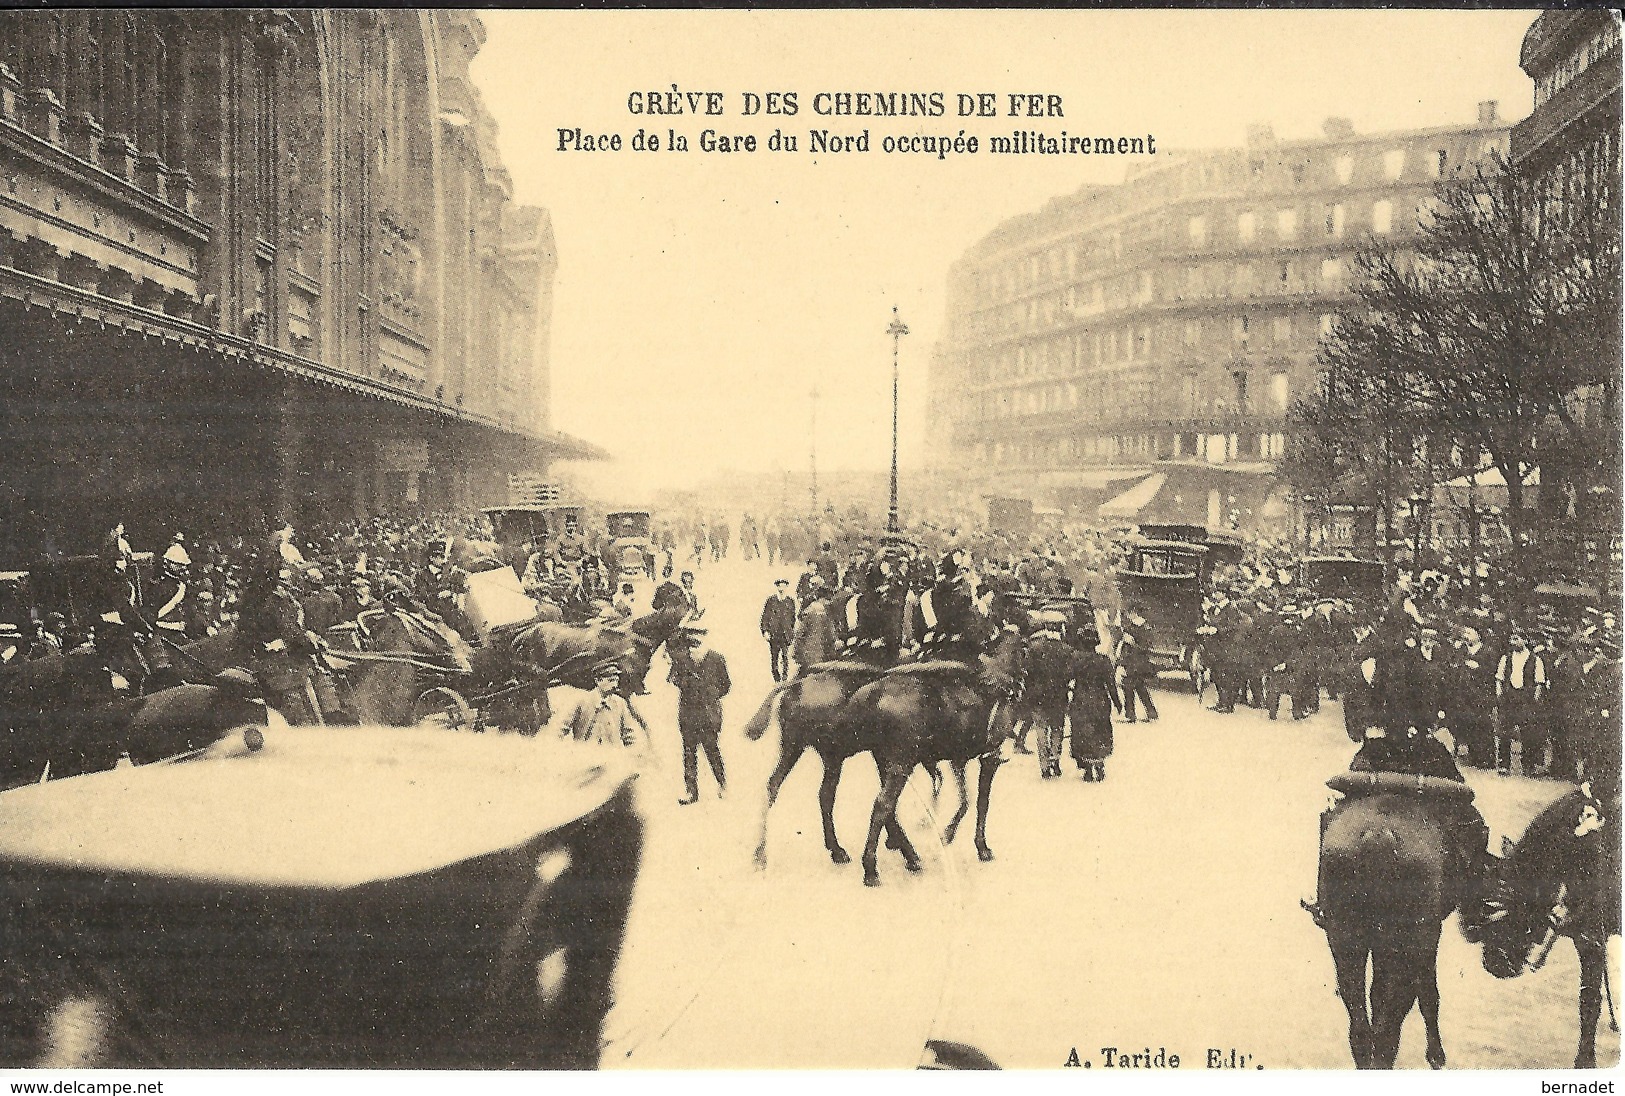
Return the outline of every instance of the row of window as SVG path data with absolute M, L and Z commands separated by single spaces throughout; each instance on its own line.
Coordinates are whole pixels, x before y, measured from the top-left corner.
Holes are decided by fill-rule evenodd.
M 1227 341 L 1231 348 L 1244 351 L 1268 346 L 1282 352 L 1307 351 L 1317 340 L 1331 333 L 1335 314 L 1282 313 L 1232 316 L 1228 319 L 1192 317 L 1180 323 L 1142 324 L 1054 339 L 1026 342 L 972 358 L 964 379 L 967 384 L 978 385 L 1041 376 L 1074 374 L 1120 363 L 1143 361 L 1157 356 L 1220 350 Z
M 969 422 L 1007 419 L 1066 412 L 1085 422 L 1159 416 L 1192 417 L 1233 413 L 1285 414 L 1293 394 L 1289 371 L 1282 368 L 1269 372 L 1262 393 L 1249 393 L 1253 372 L 1244 369 L 1236 370 L 1221 384 L 1209 374 L 1190 371 L 1179 374 L 1177 384 L 1157 384 L 1158 379 L 1149 375 L 1081 379 L 996 393 L 964 394 L 953 400 L 949 408 L 955 421 Z
M 1065 247 L 1028 253 L 972 275 L 970 291 L 975 298 L 1006 298 L 1118 259 L 1142 242 L 1154 245 L 1160 239 L 1176 242 L 1162 230 L 1162 218 L 1153 216 L 1095 239 L 1076 240 Z M 1504 135 L 1470 143 L 1455 142 L 1449 147 L 1396 147 L 1377 153 L 1343 153 L 1331 161 L 1331 173 L 1339 185 L 1347 186 L 1359 181 L 1416 182 L 1442 179 L 1462 164 L 1506 149 Z M 1325 236 L 1343 237 L 1348 212 L 1344 203 L 1332 203 L 1314 211 L 1288 207 L 1273 213 L 1276 239 L 1295 240 L 1313 224 L 1323 223 Z M 1209 231 L 1208 217 L 1196 216 L 1188 219 L 1185 237 L 1192 246 L 1207 247 L 1216 234 Z M 1262 215 L 1250 209 L 1238 215 L 1236 238 L 1243 242 L 1253 241 L 1261 225 Z M 1392 200 L 1384 200 L 1373 210 L 1370 223 L 1378 233 L 1391 231 L 1395 213 Z M 1301 186 L 1305 164 L 1293 165 L 1295 179 Z M 1255 170 L 1261 170 L 1264 162 L 1256 157 Z M 1124 186 L 1132 191 L 1138 186 L 1133 180 Z M 1196 170 L 1207 170 L 1205 160 Z
M 1273 225 L 1273 239 L 1280 242 L 1295 242 L 1305 235 L 1305 211 L 1295 207 L 1277 209 L 1272 217 L 1266 213 L 1261 217 L 1257 210 L 1249 209 L 1236 214 L 1234 239 L 1242 244 L 1259 242 L 1261 223 Z M 1319 229 L 1321 235 L 1330 238 L 1345 238 L 1349 229 L 1349 206 L 1345 203 L 1329 203 L 1312 212 L 1310 222 Z M 1394 229 L 1395 202 L 1385 198 L 1371 202 L 1368 216 L 1362 220 L 1362 226 L 1368 225 L 1372 233 L 1380 235 L 1391 233 Z M 1207 247 L 1210 242 L 1209 218 L 1205 215 L 1194 215 L 1187 219 L 1187 239 L 1192 247 Z M 1416 215 L 1419 219 L 1426 216 L 1429 207 L 1425 201 L 1416 205 Z
M 1576 79 L 1591 66 L 1598 63 L 1611 52 L 1619 48 L 1621 37 L 1620 27 L 1612 13 L 1605 13 L 1605 25 L 1590 37 L 1580 42 L 1576 49 L 1549 72 L 1535 79 L 1535 104 L 1537 109 Z
M 1279 460 L 1286 454 L 1287 436 L 1282 432 L 1212 434 L 1175 432 L 1155 434 L 1082 434 L 1045 438 L 975 443 L 969 454 L 977 463 L 1010 466 L 1061 466 L 1079 461 L 1137 461 L 1157 459 L 1198 459 L 1216 465 L 1238 460 Z

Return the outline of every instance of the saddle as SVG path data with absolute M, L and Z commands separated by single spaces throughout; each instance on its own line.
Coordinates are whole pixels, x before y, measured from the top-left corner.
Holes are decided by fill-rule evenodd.
M 1328 787 L 1350 798 L 1379 794 L 1406 794 L 1453 804 L 1469 804 L 1476 798 L 1473 789 L 1464 783 L 1434 776 L 1407 773 L 1380 771 L 1362 772 L 1350 771 L 1336 775 L 1325 781 Z

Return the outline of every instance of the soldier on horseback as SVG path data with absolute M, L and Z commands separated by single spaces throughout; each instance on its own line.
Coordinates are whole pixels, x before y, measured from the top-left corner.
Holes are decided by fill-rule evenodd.
M 291 722 L 321 722 L 326 715 L 336 714 L 337 698 L 329 687 L 318 688 L 317 657 L 323 641 L 307 628 L 303 608 L 292 586 L 295 561 L 302 564 L 304 559 L 292 542 L 292 526 L 284 522 L 272 537 L 268 552 L 243 588 L 239 627 L 254 663 L 253 668 L 270 705 L 287 715 Z
M 859 594 L 848 599 L 844 608 L 846 616 L 846 651 L 852 657 L 884 668 L 895 665 L 899 659 L 902 640 L 902 617 L 904 598 L 888 561 L 881 560 L 869 566 L 863 578 L 863 588 Z
M 964 552 L 955 550 L 945 555 L 941 562 L 937 581 L 921 597 L 915 610 L 914 633 L 918 638 L 921 659 L 955 661 L 974 665 L 982 649 L 985 629 L 970 589 L 969 575 L 964 566 Z
M 147 666 L 141 654 L 139 636 L 145 629 L 145 622 L 141 615 L 132 571 L 135 556 L 125 535 L 123 522 L 118 522 L 104 539 L 101 554 L 101 581 L 97 596 L 97 615 L 94 624 L 94 646 L 110 673 L 115 675 L 115 689 L 121 679 L 127 687 L 145 676 Z
M 1361 744 L 1349 767 L 1350 773 L 1393 774 L 1415 777 L 1414 794 L 1427 794 L 1427 780 L 1466 784 L 1449 750 L 1434 734 L 1446 726 L 1450 713 L 1438 709 L 1440 698 L 1434 687 L 1428 652 L 1432 636 L 1405 637 L 1410 621 L 1392 617 L 1383 631 L 1384 642 L 1357 668 L 1375 698 L 1375 708 L 1367 713 Z M 1489 830 L 1469 794 L 1437 798 L 1451 839 L 1449 880 L 1458 894 L 1486 865 Z M 1325 914 L 1317 902 L 1304 901 L 1304 907 L 1322 928 Z M 1340 800 L 1320 817 L 1323 839 L 1330 818 L 1346 800 Z M 1395 789 L 1373 778 L 1369 792 Z M 1348 790 L 1349 797 L 1365 793 Z

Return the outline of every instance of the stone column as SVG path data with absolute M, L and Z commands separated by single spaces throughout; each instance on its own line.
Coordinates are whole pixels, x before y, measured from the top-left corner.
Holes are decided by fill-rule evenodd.
M 30 130 L 37 136 L 53 145 L 61 142 L 61 125 L 64 112 L 61 102 L 51 88 L 34 88 L 28 96 L 28 121 Z
M 284 519 L 295 522 L 297 528 L 311 491 L 309 478 L 313 471 L 308 467 L 307 422 L 308 409 L 304 387 L 300 382 L 289 379 L 275 409 L 276 420 L 274 426 L 276 479 L 273 495 L 278 520 Z
M 104 134 L 103 128 L 89 112 L 76 112 L 66 120 L 63 127 L 65 148 L 72 154 L 82 160 L 99 166 L 101 161 L 101 145 Z

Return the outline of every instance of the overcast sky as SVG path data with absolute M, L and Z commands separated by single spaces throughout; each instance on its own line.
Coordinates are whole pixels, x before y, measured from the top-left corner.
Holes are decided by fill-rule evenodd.
M 593 477 L 622 495 L 689 483 L 728 469 L 805 470 L 810 456 L 810 390 L 819 388 L 819 468 L 884 468 L 889 459 L 890 309 L 896 304 L 912 333 L 901 341 L 903 464 L 922 452 L 926 364 L 943 322 L 947 266 L 996 224 L 1088 182 L 1118 182 L 1125 162 L 1056 156 L 970 156 L 949 160 L 881 153 L 883 135 L 1005 133 L 1015 126 L 1081 134 L 1155 134 L 1158 148 L 1241 146 L 1248 123 L 1270 123 L 1281 139 L 1316 136 L 1325 116 L 1346 115 L 1361 132 L 1472 122 L 1479 100 L 1496 99 L 1508 121 L 1526 117 L 1533 95 L 1516 57 L 1533 12 L 1063 12 L 652 12 L 484 11 L 490 38 L 474 63 L 474 78 L 499 125 L 499 143 L 519 200 L 550 210 L 560 253 L 552 331 L 553 427 L 601 444 L 617 457 Z M 937 119 L 822 118 L 811 109 L 818 91 L 944 92 L 948 114 Z M 689 153 L 557 151 L 559 127 L 592 133 L 679 132 L 689 137 Z M 725 115 L 648 118 L 628 113 L 629 92 L 723 91 Z M 702 129 L 768 137 L 777 127 L 801 140 L 799 153 L 705 154 L 697 146 Z M 867 155 L 808 154 L 808 129 L 855 133 L 867 127 L 874 145 Z M 1061 96 L 1065 118 L 1014 120 L 1006 116 L 1011 91 Z M 796 91 L 800 110 L 794 117 L 740 116 L 745 92 Z M 998 92 L 999 118 L 954 118 L 957 92 Z

